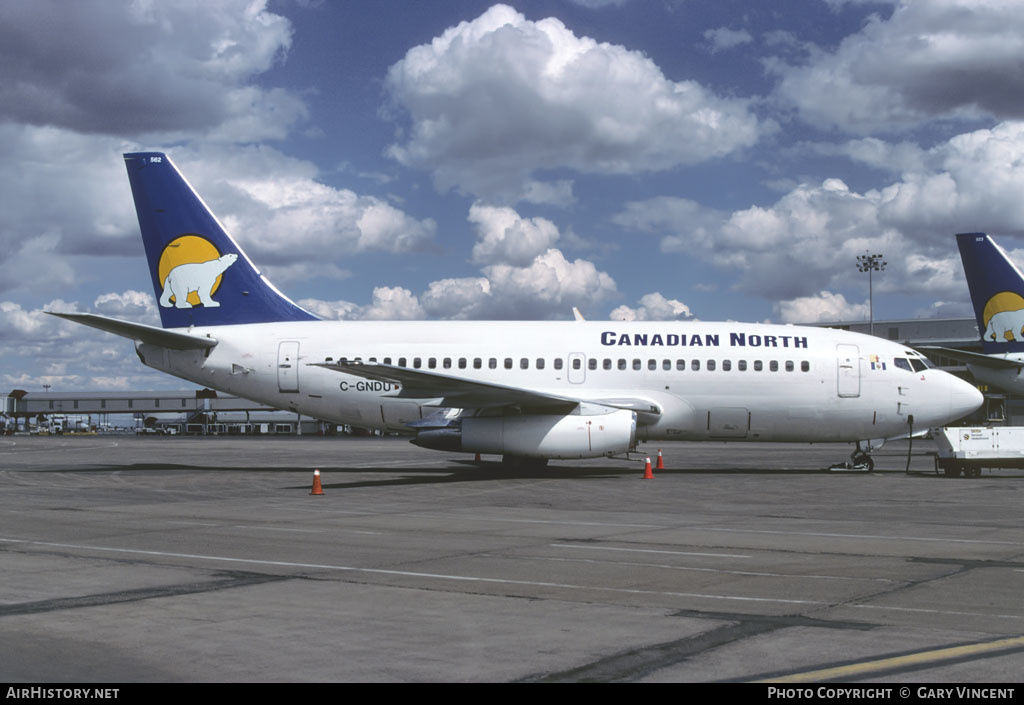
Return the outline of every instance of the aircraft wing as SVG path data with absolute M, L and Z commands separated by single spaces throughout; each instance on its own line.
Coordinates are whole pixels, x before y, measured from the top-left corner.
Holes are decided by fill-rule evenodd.
M 178 350 L 213 348 L 219 342 L 213 338 L 174 331 L 89 313 L 71 313 L 45 312 L 51 315 L 145 343 Z
M 922 350 L 939 352 L 948 357 L 970 364 L 987 367 L 994 369 L 1019 369 L 1024 367 L 1024 360 L 977 353 L 937 346 L 917 346 Z
M 419 369 L 413 369 L 377 363 L 337 361 L 337 362 L 311 363 L 316 366 L 372 380 L 387 382 L 400 386 L 399 396 L 417 398 L 441 398 L 443 406 L 459 408 L 488 408 L 510 406 L 541 407 L 552 413 L 568 413 L 581 403 L 591 403 L 635 411 L 639 414 L 660 415 L 660 408 L 648 400 L 636 398 L 586 399 L 537 391 L 524 388 L 466 379 Z

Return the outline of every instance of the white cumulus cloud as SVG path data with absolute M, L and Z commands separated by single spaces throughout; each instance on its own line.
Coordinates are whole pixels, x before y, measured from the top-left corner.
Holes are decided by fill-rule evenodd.
M 752 36 L 747 30 L 735 30 L 725 27 L 721 27 L 705 31 L 703 35 L 710 43 L 712 53 L 726 50 L 754 41 Z
M 542 218 L 522 218 L 513 208 L 488 206 L 477 202 L 470 207 L 469 220 L 476 228 L 478 240 L 473 249 L 473 261 L 481 264 L 504 263 L 521 266 L 528 265 L 536 255 L 544 252 L 560 238 L 558 228 L 549 220 Z
M 319 181 L 317 168 L 310 162 L 289 157 L 269 147 L 233 147 L 224 149 L 178 150 L 170 154 L 221 220 L 250 256 L 269 267 L 275 267 L 286 276 L 297 278 L 308 276 L 347 276 L 346 264 L 353 255 L 370 251 L 399 253 L 428 251 L 432 248 L 437 224 L 431 219 L 417 219 L 378 197 L 360 195 L 348 189 L 329 186 Z
M 402 287 L 381 287 L 374 290 L 373 303 L 363 306 L 348 302 L 328 302 L 305 299 L 299 304 L 325 318 L 354 319 L 417 318 L 448 319 L 547 319 L 568 317 L 573 307 L 589 308 L 618 296 L 617 284 L 610 275 L 599 270 L 594 263 L 583 259 L 569 260 L 560 249 L 544 246 L 558 238 L 557 226 L 543 218 L 525 219 L 512 209 L 490 207 L 473 204 L 469 220 L 477 225 L 478 243 L 474 250 L 474 260 L 483 265 L 480 276 L 444 278 L 430 282 L 426 290 L 417 296 Z
M 851 158 L 861 153 L 856 147 L 865 146 L 867 162 L 877 162 L 890 152 L 903 157 L 899 179 L 881 187 L 858 192 L 836 177 L 797 185 L 772 204 L 757 205 L 727 213 L 707 208 L 685 198 L 663 197 L 630 203 L 614 218 L 623 227 L 659 235 L 663 252 L 704 259 L 724 270 L 739 273 L 738 289 L 772 300 L 794 300 L 865 283 L 855 268 L 856 256 L 867 251 L 884 253 L 889 261 L 887 270 L 875 279 L 876 291 L 934 295 L 951 301 L 964 294 L 963 275 L 953 237 L 956 232 L 986 231 L 998 235 L 1024 235 L 1024 122 L 1010 121 L 958 135 L 929 149 L 912 150 L 904 143 L 889 144 L 881 140 L 847 145 Z
M 102 294 L 96 298 L 93 304 L 93 310 L 99 314 L 116 318 L 131 320 L 156 326 L 161 325 L 153 295 L 135 290 L 127 290 L 123 292 L 113 292 Z
M 814 125 L 864 134 L 879 130 L 900 130 L 918 127 L 921 122 L 933 119 L 1024 118 L 1024 78 L 1020 58 L 1024 53 L 1024 15 L 1017 0 L 901 0 L 887 19 L 874 15 L 861 31 L 845 38 L 834 51 L 813 48 L 806 62 L 794 66 L 778 60 L 768 62 L 769 70 L 780 79 L 775 95 L 785 103 L 794 106 L 802 119 Z
M 0 119 L 31 125 L 52 125 L 81 132 L 122 136 L 161 133 L 225 133 L 232 140 L 282 137 L 293 123 L 305 117 L 307 109 L 299 97 L 282 89 L 259 88 L 251 81 L 281 60 L 292 44 L 292 26 L 286 18 L 267 10 L 265 0 L 146 2 L 123 0 L 80 0 L 68 3 L 55 0 L 0 2 Z
M 795 298 L 787 301 L 781 301 L 774 307 L 783 323 L 812 323 L 867 320 L 869 311 L 868 302 L 859 303 L 848 302 L 843 294 L 826 291 L 822 291 L 815 295 Z
M 331 302 L 314 299 L 301 299 L 299 305 L 322 318 L 329 320 L 415 320 L 425 318 L 425 314 L 417 296 L 404 287 L 376 287 L 373 291 L 371 304 L 363 306 L 347 301 L 337 301 Z
M 724 156 L 755 143 L 762 128 L 745 100 L 719 97 L 692 80 L 672 81 L 643 53 L 575 34 L 555 17 L 532 22 L 507 5 L 495 5 L 475 20 L 458 24 L 426 44 L 415 47 L 389 69 L 385 85 L 394 107 L 412 121 L 405 139 L 392 145 L 389 153 L 404 165 L 432 171 L 438 189 L 454 188 L 494 201 L 512 202 L 524 197 L 540 171 L 565 168 L 583 173 L 628 174 L 662 170 Z
M 610 320 L 635 321 L 658 320 L 689 320 L 694 318 L 689 307 L 681 301 L 674 299 L 668 299 L 658 291 L 644 295 L 639 301 L 639 305 L 635 308 L 624 305 L 615 308 L 610 315 Z

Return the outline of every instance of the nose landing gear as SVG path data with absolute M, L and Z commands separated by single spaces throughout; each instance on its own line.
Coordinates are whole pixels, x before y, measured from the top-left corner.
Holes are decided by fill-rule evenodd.
M 848 464 L 854 466 L 850 469 L 858 469 L 870 472 L 874 469 L 874 462 L 871 456 L 867 452 L 861 451 L 859 448 L 851 454 L 851 458 Z
M 847 462 L 831 466 L 829 470 L 851 470 L 869 472 L 873 471 L 874 467 L 874 461 L 870 454 L 872 451 L 880 449 L 884 442 L 883 438 L 878 440 L 858 441 L 856 448 L 851 454 L 850 458 Z

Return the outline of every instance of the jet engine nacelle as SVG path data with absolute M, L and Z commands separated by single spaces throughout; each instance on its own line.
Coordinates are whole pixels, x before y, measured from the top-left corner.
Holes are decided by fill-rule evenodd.
M 497 454 L 541 458 L 559 458 L 564 459 L 598 457 L 625 452 L 636 445 L 636 414 L 628 410 L 616 410 L 609 413 L 593 415 L 532 415 L 493 417 L 473 417 L 462 419 L 461 438 L 461 449 L 467 452 Z
M 565 459 L 599 457 L 625 452 L 635 447 L 637 422 L 633 411 L 586 404 L 587 411 L 598 409 L 597 413 L 565 415 L 527 415 L 492 417 L 470 417 L 457 419 L 443 426 L 421 429 L 412 443 L 422 447 L 453 452 L 472 452 L 534 458 L 558 458 Z

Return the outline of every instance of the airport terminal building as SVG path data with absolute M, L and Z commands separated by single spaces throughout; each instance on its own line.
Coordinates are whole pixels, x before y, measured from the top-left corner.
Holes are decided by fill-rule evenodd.
M 65 392 L 31 393 L 16 389 L 0 399 L 0 411 L 3 415 L 4 428 L 9 432 L 35 430 L 53 434 L 60 434 L 91 431 L 133 431 L 139 434 L 172 435 L 322 435 L 338 433 L 337 426 L 288 411 L 279 410 L 242 398 L 221 394 L 212 389 L 176 391 L 102 392 Z

